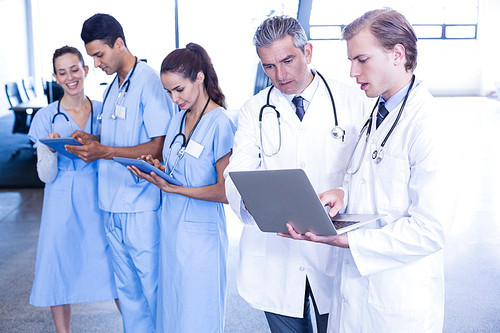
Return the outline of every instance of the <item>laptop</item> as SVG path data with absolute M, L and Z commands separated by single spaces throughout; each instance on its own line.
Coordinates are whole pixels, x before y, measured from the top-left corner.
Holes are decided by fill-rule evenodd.
M 334 218 L 330 218 L 327 212 L 329 208 L 324 207 L 303 169 L 283 169 L 276 170 L 237 171 L 228 172 L 242 198 L 248 210 L 253 217 L 259 228 L 262 232 L 287 233 L 286 223 L 290 222 L 296 231 L 302 234 L 308 231 L 318 235 L 336 235 L 350 231 L 382 217 L 384 215 L 372 214 L 337 214 Z

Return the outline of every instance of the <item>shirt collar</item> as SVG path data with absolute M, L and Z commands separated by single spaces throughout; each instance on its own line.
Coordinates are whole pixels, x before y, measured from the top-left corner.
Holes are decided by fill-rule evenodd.
M 319 81 L 320 79 L 319 77 L 313 69 L 312 72 L 314 75 L 313 79 L 309 85 L 299 94 L 283 94 L 286 99 L 293 108 L 295 108 L 295 107 L 292 101 L 293 98 L 298 95 L 302 96 L 304 99 L 304 108 L 307 110 L 308 107 L 313 98 L 316 91 L 319 85 Z
M 385 102 L 385 106 L 386 108 L 389 112 L 391 111 L 399 105 L 404 99 L 408 91 L 411 82 L 410 82 L 393 95 L 386 101 L 384 100 L 382 96 L 380 96 L 380 100 L 379 103 L 381 102 Z

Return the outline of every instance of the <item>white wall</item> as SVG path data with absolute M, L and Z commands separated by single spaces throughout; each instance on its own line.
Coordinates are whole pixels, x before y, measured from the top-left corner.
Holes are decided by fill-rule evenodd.
M 0 27 L 2 32 L 0 46 L 0 84 L 13 80 L 20 80 L 24 76 L 35 74 L 40 82 L 41 77 L 49 80 L 52 74 L 51 59 L 54 49 L 66 44 L 78 47 L 85 56 L 91 70 L 86 85 L 86 91 L 91 98 L 100 99 L 103 87 L 98 84 L 112 79 L 99 70 L 94 70 L 91 60 L 86 54 L 79 35 L 83 21 L 96 12 L 104 12 L 113 15 L 122 23 L 130 50 L 140 58 L 147 58 L 150 65 L 158 72 L 162 59 L 175 48 L 173 0 L 153 0 L 142 2 L 139 6 L 135 0 L 108 1 L 96 0 L 86 0 L 84 4 L 77 0 L 0 0 Z M 226 95 L 230 109 L 238 109 L 252 94 L 258 60 L 252 43 L 252 38 L 256 28 L 269 13 L 295 15 L 297 0 L 272 1 L 268 0 L 238 1 L 226 0 L 179 0 L 180 34 L 180 48 L 189 42 L 197 42 L 206 48 L 214 63 L 222 88 Z M 497 59 L 500 52 L 500 45 L 497 34 L 500 29 L 500 0 L 480 0 L 479 27 L 479 36 L 477 40 L 419 40 L 419 55 L 416 75 L 425 80 L 435 95 L 484 95 L 495 89 L 494 81 L 500 81 L 500 63 Z M 313 66 L 327 75 L 354 85 L 354 80 L 349 77 L 349 66 L 344 41 L 314 41 Z M 25 1 L 33 7 L 32 19 L 34 44 L 33 62 L 35 68 L 34 73 L 29 73 L 30 63 L 28 59 L 26 9 Z M 0 94 L 0 114 L 7 111 L 7 102 L 3 90 Z M 373 1 L 375 9 L 378 1 Z
M 65 45 L 77 47 L 81 51 L 90 70 L 86 82 L 86 93 L 91 99 L 101 100 L 104 86 L 98 85 L 103 82 L 110 82 L 114 76 L 108 76 L 99 69 L 94 68 L 92 59 L 86 54 L 83 42 L 80 37 L 81 29 L 84 21 L 95 13 L 106 13 L 115 17 L 122 25 L 129 50 L 139 58 L 147 59 L 150 66 L 158 72 L 162 60 L 168 52 L 174 48 L 174 26 L 173 1 L 159 0 L 150 0 L 139 3 L 134 0 L 119 0 L 115 1 L 89 0 L 82 1 L 74 0 L 31 0 L 33 8 L 35 56 L 36 60 L 37 74 L 47 79 L 52 76 L 52 57 L 54 50 Z
M 432 93 L 437 96 L 483 96 L 495 89 L 494 82 L 500 80 L 500 64 L 498 60 L 500 52 L 500 41 L 498 35 L 500 31 L 500 0 L 480 0 L 480 6 L 478 36 L 478 40 L 418 40 L 418 64 L 415 73 L 418 78 L 425 80 Z M 349 68 L 350 64 L 347 58 L 346 46 L 344 41 L 313 41 L 313 66 L 328 75 L 350 84 L 354 84 L 354 79 L 349 79 Z
M 26 9 L 25 2 L 18 0 L 0 0 L 0 71 L 0 117 L 9 113 L 9 105 L 5 93 L 4 84 L 11 81 L 17 81 L 22 91 L 21 79 L 29 74 L 28 45 L 27 42 Z

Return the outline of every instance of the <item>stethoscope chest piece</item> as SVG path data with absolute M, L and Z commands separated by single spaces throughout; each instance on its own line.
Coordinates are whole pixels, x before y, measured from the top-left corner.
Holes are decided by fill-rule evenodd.
M 342 141 L 344 140 L 345 132 L 346 131 L 339 126 L 335 126 L 331 131 L 333 138 L 338 139 L 342 139 Z
M 381 149 L 379 150 L 374 150 L 372 154 L 372 159 L 373 159 L 376 164 L 377 162 L 377 164 L 381 162 L 384 156 L 383 150 Z

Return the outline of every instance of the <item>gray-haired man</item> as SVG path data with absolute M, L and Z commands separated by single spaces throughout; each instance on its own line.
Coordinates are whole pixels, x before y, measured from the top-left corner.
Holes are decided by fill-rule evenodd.
M 313 47 L 308 41 L 304 31 L 297 20 L 284 16 L 266 19 L 255 32 L 254 43 L 263 68 L 273 83 L 273 87 L 266 88 L 246 102 L 240 110 L 232 157 L 226 171 L 226 194 L 232 208 L 245 225 L 240 242 L 240 258 L 237 278 L 239 294 L 252 306 L 264 311 L 272 332 L 312 332 L 312 323 L 310 315 L 310 298 L 314 307 L 318 332 L 325 332 L 332 289 L 336 250 L 319 244 L 297 241 L 280 237 L 275 234 L 261 232 L 246 209 L 233 183 L 227 175 L 229 171 L 267 169 L 303 168 L 318 193 L 332 186 L 340 186 L 364 117 L 367 101 L 359 91 L 332 80 L 323 80 L 319 73 L 309 68 Z M 334 138 L 332 131 L 336 126 L 334 110 L 343 133 Z M 262 108 L 268 103 L 275 107 Z M 275 109 L 279 112 L 279 123 Z M 334 97 L 330 99 L 329 89 Z

